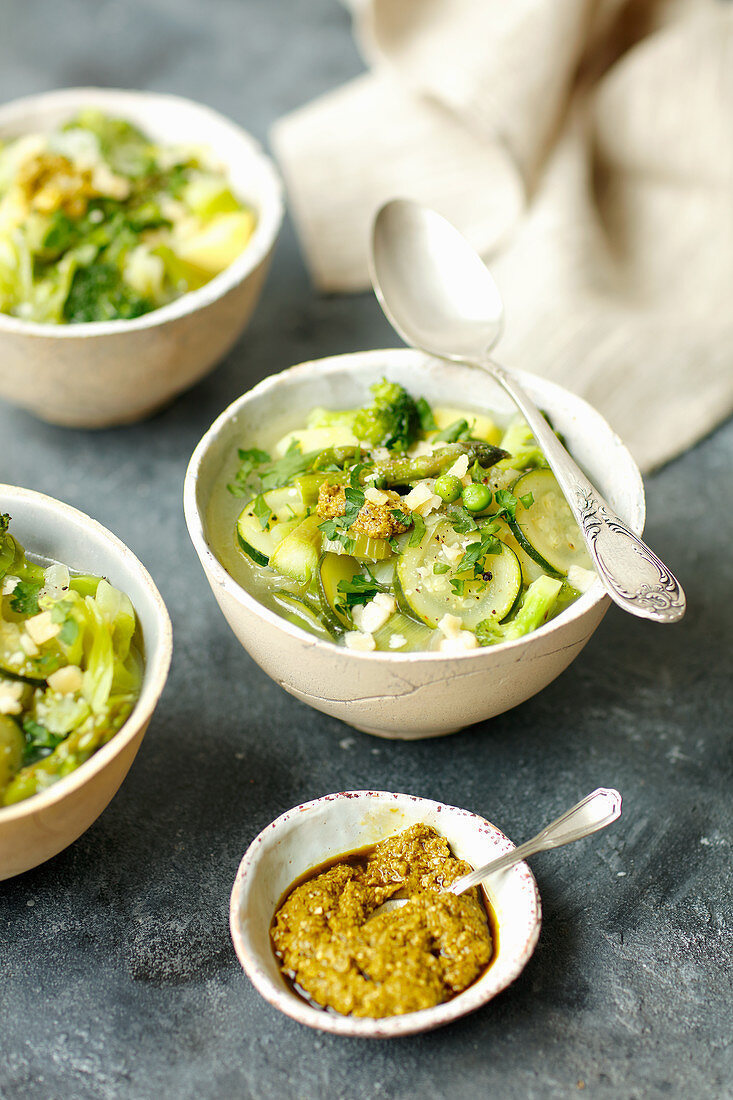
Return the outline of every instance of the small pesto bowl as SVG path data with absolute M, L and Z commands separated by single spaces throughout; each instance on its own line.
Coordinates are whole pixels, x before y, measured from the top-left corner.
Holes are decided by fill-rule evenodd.
M 22 98 L 0 108 L 0 141 L 53 128 L 84 108 L 93 107 L 136 124 L 160 144 L 204 145 L 224 167 L 236 195 L 256 209 L 258 221 L 253 236 L 237 260 L 208 283 L 161 308 L 135 319 L 68 325 L 31 323 L 0 313 L 0 397 L 48 421 L 65 426 L 97 428 L 134 422 L 152 414 L 211 370 L 241 335 L 258 301 L 283 216 L 282 185 L 274 165 L 250 134 L 214 110 L 180 97 L 147 92 L 92 88 L 73 88 Z
M 208 507 L 214 489 L 230 478 L 236 448 L 257 445 L 269 425 L 277 424 L 281 434 L 303 423 L 308 410 L 318 405 L 336 409 L 362 406 L 371 400 L 369 386 L 384 376 L 434 404 L 513 415 L 513 407 L 487 373 L 438 360 L 406 348 L 355 353 L 304 363 L 266 379 L 227 407 L 200 441 L 190 461 L 184 488 L 184 505 L 189 532 L 214 595 L 238 640 L 270 677 L 298 699 L 361 730 L 388 738 L 410 739 L 443 735 L 492 717 L 528 699 L 556 678 L 576 657 L 596 629 L 611 602 L 599 580 L 555 618 L 525 637 L 456 655 L 439 652 L 356 652 L 317 638 L 264 607 L 228 573 L 219 557 L 209 526 Z M 570 450 L 620 516 L 640 535 L 645 517 L 644 492 L 640 473 L 627 449 L 598 412 L 572 393 L 546 380 L 522 372 L 521 382 L 563 435 Z
M 128 548 L 108 530 L 83 513 L 59 501 L 29 489 L 0 485 L 0 512 L 12 515 L 12 530 L 31 556 L 60 561 L 75 570 L 104 576 L 129 596 L 136 611 L 142 635 L 144 664 L 142 691 L 129 718 L 114 736 L 77 769 L 41 793 L 13 805 L 0 808 L 0 881 L 35 867 L 64 849 L 88 829 L 109 803 L 128 772 L 167 680 L 172 650 L 172 631 L 168 612 L 150 574 Z
M 341 854 L 371 845 L 418 822 L 432 826 L 447 840 L 456 856 L 477 867 L 515 847 L 496 827 L 475 813 L 420 797 L 381 791 L 349 791 L 331 794 L 293 808 L 276 819 L 255 838 L 242 859 L 231 894 L 230 927 L 235 949 L 243 968 L 260 994 L 273 1006 L 304 1025 L 343 1036 L 370 1038 L 393 1038 L 430 1030 L 458 1019 L 487 1003 L 519 975 L 535 948 L 541 925 L 541 907 L 536 882 L 527 864 L 522 862 L 490 878 L 484 888 L 495 914 L 499 933 L 493 959 L 479 979 L 448 1002 L 412 1013 L 376 1019 L 342 1015 L 313 1007 L 292 990 L 280 971 L 270 943 L 270 927 L 276 907 L 289 886 L 304 873 Z

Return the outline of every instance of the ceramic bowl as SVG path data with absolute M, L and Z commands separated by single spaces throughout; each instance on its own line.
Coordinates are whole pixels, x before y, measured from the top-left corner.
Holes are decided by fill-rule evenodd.
M 202 144 L 226 167 L 234 191 L 258 210 L 258 224 L 246 250 L 224 271 L 203 287 L 137 319 L 70 325 L 36 324 L 0 314 L 0 397 L 56 424 L 93 428 L 136 421 L 150 414 L 205 375 L 228 351 L 245 328 L 259 297 L 283 215 L 282 187 L 273 164 L 244 130 L 213 110 L 179 97 L 142 92 L 80 87 L 24 98 L 0 108 L 0 140 L 49 129 L 89 106 L 131 121 L 161 143 Z
M 539 935 L 541 920 L 540 900 L 534 876 L 524 861 L 494 876 L 484 885 L 498 923 L 498 951 L 484 974 L 471 987 L 444 1004 L 417 1012 L 380 1019 L 343 1016 L 315 1008 L 297 995 L 283 978 L 271 947 L 269 931 L 275 908 L 290 885 L 305 872 L 340 854 L 368 846 L 419 821 L 433 827 L 447 839 L 455 855 L 477 867 L 515 847 L 493 824 L 468 811 L 423 798 L 389 792 L 351 791 L 328 795 L 289 810 L 263 830 L 250 845 L 240 865 L 231 895 L 230 926 L 235 949 L 245 972 L 263 997 L 272 1005 L 306 1026 L 345 1036 L 391 1038 L 429 1030 L 454 1020 L 484 1005 L 516 978 L 531 956 Z
M 275 681 L 300 700 L 359 729 L 385 737 L 408 739 L 442 735 L 498 714 L 529 698 L 559 675 L 579 653 L 597 627 L 610 602 L 599 580 L 562 614 L 525 638 L 457 655 L 440 653 L 355 652 L 315 638 L 262 606 L 229 575 L 210 544 L 206 514 L 213 486 L 231 475 L 236 446 L 251 446 L 262 439 L 263 425 L 276 424 L 283 432 L 302 423 L 307 410 L 317 405 L 335 408 L 357 407 L 371 401 L 369 386 L 384 375 L 434 404 L 512 412 L 512 406 L 490 377 L 480 371 L 432 359 L 416 351 L 404 349 L 362 352 L 302 364 L 263 381 L 227 408 L 200 441 L 189 464 L 184 491 L 185 513 L 190 534 L 216 599 L 235 634 L 250 655 Z M 520 374 L 522 383 L 563 434 L 573 454 L 621 517 L 640 535 L 645 517 L 644 491 L 639 471 L 627 450 L 602 417 L 584 401 L 563 388 L 535 376 Z
M 109 531 L 78 510 L 32 490 L 0 484 L 0 513 L 10 513 L 13 532 L 31 555 L 57 560 L 79 571 L 103 575 L 131 597 L 142 631 L 145 665 L 142 692 L 130 717 L 114 737 L 76 770 L 40 794 L 13 805 L 0 808 L 0 879 L 7 878 L 39 865 L 72 843 L 93 823 L 109 803 L 128 772 L 167 679 L 172 649 L 171 624 L 165 605 L 148 572 L 127 547 Z

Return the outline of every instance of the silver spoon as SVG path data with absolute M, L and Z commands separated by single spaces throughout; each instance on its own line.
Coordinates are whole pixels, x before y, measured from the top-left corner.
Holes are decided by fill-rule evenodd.
M 463 876 L 452 883 L 447 892 L 459 895 L 481 882 L 490 875 L 507 868 L 538 852 L 558 848 L 593 834 L 617 820 L 621 813 L 622 799 L 620 793 L 614 789 L 598 788 L 543 829 L 534 837 L 518 847 L 491 861 L 484 866 Z
M 598 574 L 612 599 L 622 608 L 638 616 L 668 624 L 684 616 L 686 601 L 681 585 L 661 561 L 614 512 L 574 462 L 514 374 L 488 358 L 502 331 L 503 307 L 495 282 L 479 255 L 448 221 L 434 211 L 407 200 L 392 200 L 379 210 L 373 227 L 371 277 L 378 300 L 390 323 L 405 342 L 431 355 L 481 368 L 489 373 L 513 399 L 543 451 L 577 521 Z
M 530 840 L 456 880 L 445 891 L 458 895 L 479 884 L 492 874 L 508 868 L 538 852 L 558 848 L 593 834 L 617 820 L 621 814 L 622 800 L 620 793 L 614 789 L 598 788 L 548 825 Z M 380 914 L 402 906 L 409 899 L 390 899 L 377 908 L 372 915 Z

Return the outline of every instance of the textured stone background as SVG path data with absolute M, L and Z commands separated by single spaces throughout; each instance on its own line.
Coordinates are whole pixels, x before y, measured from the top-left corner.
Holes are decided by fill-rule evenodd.
M 260 308 L 242 342 L 213 375 L 155 419 L 138 427 L 95 434 L 52 428 L 0 406 L 0 477 L 59 497 L 95 516 L 127 542 L 149 567 L 171 609 L 176 637 L 172 677 L 132 771 L 112 805 L 81 840 L 46 865 L 0 887 L 0 1098 L 100 1098 L 403 1098 L 690 1097 L 733 1097 L 731 981 L 731 648 L 733 423 L 648 481 L 648 540 L 679 574 L 688 592 L 690 614 L 676 629 L 654 628 L 612 610 L 578 661 L 551 688 L 515 711 L 442 742 L 386 744 L 309 710 L 276 687 L 244 654 L 217 611 L 186 535 L 180 491 L 188 457 L 204 429 L 228 402 L 266 374 L 314 356 L 395 343 L 373 298 L 315 299 L 290 229 L 286 226 Z M 333 790 L 373 786 L 434 797 L 479 811 L 520 840 L 596 785 L 616 785 L 624 793 L 624 819 L 600 837 L 534 860 L 546 917 L 537 952 L 518 981 L 486 1009 L 438 1033 L 379 1045 L 320 1036 L 282 1017 L 262 1001 L 239 969 L 227 931 L 227 898 L 239 859 L 254 834 L 288 806 Z M 335 0 L 54 0 L 3 0 L 0 10 L 0 102 L 31 92 L 85 83 L 147 88 L 188 94 L 229 114 L 262 139 L 277 115 L 360 70 L 344 11 Z

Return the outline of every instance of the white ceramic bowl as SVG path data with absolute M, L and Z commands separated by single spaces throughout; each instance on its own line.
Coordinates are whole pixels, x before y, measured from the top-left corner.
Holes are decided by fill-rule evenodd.
M 485 1004 L 517 977 L 533 952 L 540 932 L 541 910 L 536 881 L 524 861 L 490 878 L 485 887 L 498 922 L 498 951 L 484 974 L 470 987 L 446 1003 L 414 1013 L 378 1019 L 343 1016 L 312 1007 L 289 987 L 282 975 L 271 947 L 269 932 L 275 908 L 289 886 L 305 872 L 338 855 L 370 845 L 418 822 L 432 826 L 447 839 L 455 855 L 477 867 L 515 847 L 495 826 L 469 811 L 415 796 L 387 792 L 351 791 L 328 795 L 293 808 L 276 819 L 255 838 L 242 859 L 231 894 L 230 927 L 235 949 L 243 968 L 259 992 L 273 1006 L 307 1026 L 344 1036 L 391 1038 L 429 1030 L 459 1018 Z
M 141 694 L 128 720 L 113 738 L 77 769 L 45 791 L 19 803 L 0 809 L 0 879 L 8 878 L 40 864 L 71 844 L 94 822 L 112 798 L 128 772 L 167 679 L 172 649 L 171 624 L 165 605 L 148 572 L 127 547 L 108 530 L 78 510 L 32 490 L 0 484 L 0 513 L 9 513 L 12 518 L 11 531 L 31 555 L 57 560 L 79 571 L 102 575 L 128 594 L 136 610 L 142 632 L 145 667 Z
M 201 144 L 210 149 L 216 160 L 224 165 L 235 193 L 257 209 L 258 223 L 250 243 L 234 263 L 200 289 L 187 294 L 160 309 L 135 319 L 74 325 L 33 324 L 0 313 L 0 397 L 54 423 L 79 427 L 101 427 L 135 421 L 147 416 L 205 375 L 227 352 L 244 329 L 259 297 L 283 215 L 282 187 L 274 165 L 246 131 L 213 110 L 180 97 L 144 92 L 78 87 L 24 98 L 0 107 L 0 141 L 51 128 L 89 106 L 133 122 L 161 144 Z
M 231 475 L 236 446 L 250 447 L 262 438 L 263 427 L 275 421 L 285 431 L 303 422 L 307 410 L 317 405 L 342 409 L 370 402 L 369 386 L 384 375 L 435 404 L 512 412 L 510 403 L 489 376 L 476 370 L 432 359 L 416 351 L 402 349 L 362 352 L 302 364 L 268 378 L 230 405 L 202 438 L 191 459 L 185 481 L 184 506 L 190 535 L 217 601 L 238 639 L 260 666 L 294 697 L 359 729 L 385 737 L 409 739 L 445 734 L 505 711 L 540 691 L 571 663 L 591 636 L 610 603 L 599 580 L 562 614 L 523 639 L 456 655 L 425 653 L 355 652 L 315 638 L 262 606 L 227 573 L 209 542 L 206 511 L 213 485 Z M 572 452 L 620 516 L 640 535 L 643 529 L 645 512 L 642 479 L 632 457 L 602 417 L 584 401 L 556 385 L 532 375 L 521 374 L 523 384 L 564 435 Z

